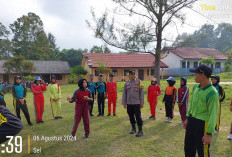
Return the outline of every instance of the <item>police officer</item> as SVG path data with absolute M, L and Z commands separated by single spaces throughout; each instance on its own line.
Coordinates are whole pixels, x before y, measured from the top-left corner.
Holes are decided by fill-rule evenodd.
M 141 81 L 137 79 L 135 75 L 135 71 L 129 71 L 129 81 L 126 82 L 124 86 L 124 89 L 122 99 L 122 103 L 124 106 L 124 108 L 127 108 L 127 112 L 129 116 L 130 122 L 132 126 L 132 130 L 131 130 L 130 134 L 132 134 L 136 133 L 136 128 L 135 126 L 137 120 L 138 129 L 140 129 L 136 135 L 136 137 L 139 137 L 143 135 L 142 126 L 141 109 L 142 107 L 143 109 L 144 101 L 144 96 L 143 85 Z M 135 120 L 136 117 L 136 122 Z

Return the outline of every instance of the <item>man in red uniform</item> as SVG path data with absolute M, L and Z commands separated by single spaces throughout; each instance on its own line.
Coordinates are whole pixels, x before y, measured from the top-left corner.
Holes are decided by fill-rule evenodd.
M 36 122 L 37 124 L 45 122 L 42 120 L 42 116 L 44 112 L 44 97 L 43 92 L 46 91 L 46 85 L 44 81 L 38 76 L 35 79 L 34 83 L 31 87 L 31 91 L 33 92 L 34 96 L 35 113 L 36 115 Z
M 113 102 L 113 115 L 116 116 L 116 110 L 117 94 L 117 83 L 114 81 L 113 80 L 114 74 L 110 74 L 109 76 L 109 80 L 106 84 L 106 96 L 108 99 L 108 116 L 112 115 L 111 114 L 111 105 Z
M 154 120 L 156 119 L 155 115 L 158 97 L 161 93 L 160 87 L 157 83 L 156 78 L 153 78 L 151 81 L 151 86 L 150 84 L 148 88 L 147 101 L 148 101 L 150 105 L 151 115 L 149 118 L 150 119 L 154 119 Z

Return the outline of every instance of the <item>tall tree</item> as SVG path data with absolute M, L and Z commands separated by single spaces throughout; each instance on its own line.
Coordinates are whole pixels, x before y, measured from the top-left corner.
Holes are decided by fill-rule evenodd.
M 94 10 L 92 13 L 94 24 L 93 24 L 88 21 L 87 22 L 90 28 L 95 32 L 95 37 L 102 39 L 106 43 L 112 46 L 123 49 L 129 51 L 154 54 L 155 58 L 154 75 L 159 82 L 160 74 L 160 62 L 162 49 L 163 35 L 164 30 L 174 19 L 178 19 L 184 22 L 184 16 L 181 12 L 182 8 L 189 7 L 197 0 L 112 0 L 117 6 L 113 12 L 113 16 L 120 16 L 124 15 L 127 16 L 128 20 L 118 20 L 122 23 L 115 23 L 115 19 L 112 17 L 110 17 L 113 20 L 109 20 L 109 13 L 111 12 L 105 12 L 100 18 L 96 17 Z
M 90 50 L 90 53 L 111 53 L 111 51 L 106 45 L 102 46 L 98 46 L 94 45 Z
M 11 53 L 11 42 L 8 38 L 10 34 L 10 32 L 0 21 L 0 59 L 8 59 L 10 57 Z

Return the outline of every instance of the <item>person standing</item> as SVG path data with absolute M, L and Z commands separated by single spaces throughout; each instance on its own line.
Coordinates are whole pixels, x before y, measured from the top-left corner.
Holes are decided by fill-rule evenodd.
M 103 80 L 103 74 L 99 74 L 99 80 L 96 84 L 96 89 L 98 94 L 97 96 L 98 106 L 98 110 L 99 114 L 96 116 L 104 116 L 105 101 L 106 85 L 106 84 Z
M 189 89 L 187 85 L 187 78 L 183 78 L 182 76 L 181 81 L 181 85 L 179 89 L 178 90 L 177 102 L 179 107 L 179 110 L 181 117 L 180 125 L 181 123 L 181 126 L 186 119 L 186 115 L 188 108 L 188 103 L 189 93 Z
M 91 92 L 93 101 L 89 101 L 89 110 L 90 116 L 95 116 L 91 113 L 93 112 L 94 100 L 96 93 L 96 85 L 94 81 L 93 82 L 94 78 L 93 74 L 90 74 L 89 78 L 90 80 L 91 81 L 87 82 L 87 87 L 90 91 Z
M 44 97 L 43 92 L 46 91 L 46 85 L 44 81 L 38 76 L 36 76 L 34 82 L 31 87 L 31 91 L 33 92 L 34 96 L 34 104 L 35 108 L 36 122 L 37 124 L 41 123 L 45 123 L 44 122 L 42 119 L 42 118 L 44 111 Z
M 211 79 L 211 81 L 213 85 L 216 89 L 218 91 L 219 97 L 219 101 L 218 105 L 219 103 L 218 110 L 218 120 L 216 124 L 215 131 L 214 133 L 217 134 L 219 133 L 220 122 L 221 112 L 221 104 L 225 98 L 225 93 L 223 88 L 219 85 L 220 81 L 220 77 L 218 76 L 212 76 Z
M 34 125 L 31 123 L 30 116 L 26 102 L 25 97 L 26 99 L 26 91 L 27 91 L 25 86 L 22 84 L 21 83 L 21 76 L 15 76 L 14 80 L 14 84 L 12 88 L 13 99 L 13 103 L 15 110 L 16 108 L 16 113 L 17 117 L 21 120 L 20 112 L 20 108 L 22 110 L 24 114 L 26 119 L 29 126 L 30 126 Z
M 216 90 L 210 82 L 209 78 L 210 78 L 212 73 L 212 69 L 205 65 L 201 65 L 195 69 L 192 69 L 189 71 L 195 73 L 195 80 L 197 84 L 193 88 L 192 95 L 189 108 L 187 114 L 187 118 L 184 123 L 182 127 L 186 128 L 185 137 L 185 141 L 184 148 L 186 157 L 194 157 L 197 151 L 199 157 L 206 157 L 210 156 L 209 148 L 211 141 L 212 135 L 214 132 L 218 116 L 218 101 L 219 97 Z
M 60 86 L 56 81 L 56 77 L 57 76 L 53 75 L 51 77 L 51 82 L 48 86 L 48 91 L 50 96 L 50 100 L 52 112 L 54 119 L 61 119 L 64 117 L 61 117 L 61 100 L 60 102 L 61 96 L 61 90 Z
M 87 81 L 84 79 L 82 79 L 78 81 L 78 83 L 79 89 L 76 90 L 71 98 L 68 97 L 67 100 L 71 103 L 76 102 L 75 109 L 75 121 L 73 126 L 72 133 L 71 132 L 72 137 L 75 137 L 76 132 L 79 124 L 81 120 L 82 117 L 83 119 L 85 134 L 85 139 L 88 139 L 89 137 L 90 132 L 89 125 L 89 106 L 88 101 L 92 101 L 92 95 L 89 89 L 87 89 Z
M 143 85 L 141 81 L 137 79 L 136 80 L 135 71 L 129 71 L 129 81 L 126 82 L 124 86 L 123 94 L 122 99 L 122 103 L 125 109 L 126 108 L 127 108 L 127 112 L 129 116 L 130 122 L 132 126 L 132 130 L 131 130 L 130 134 L 132 134 L 136 133 L 136 127 L 135 125 L 137 121 L 137 123 L 139 131 L 138 132 L 136 135 L 136 137 L 141 137 L 143 134 L 142 126 L 143 124 L 141 116 L 141 108 L 143 108 L 144 104 L 144 94 Z M 136 117 L 136 122 L 135 120 Z
M 6 107 L 6 103 L 4 97 L 4 96 L 6 92 L 5 93 L 5 88 L 3 84 L 2 80 L 0 80 L 0 103 Z
M 108 116 L 112 115 L 111 114 L 111 105 L 113 102 L 113 115 L 116 116 L 116 110 L 117 94 L 117 82 L 113 81 L 114 75 L 115 74 L 110 74 L 109 76 L 109 80 L 106 84 L 106 98 L 108 98 Z
M 150 84 L 148 88 L 147 101 L 148 101 L 150 105 L 151 117 L 150 115 L 149 119 L 154 119 L 155 121 L 156 117 L 155 115 L 156 111 L 156 107 L 158 102 L 158 96 L 160 96 L 161 92 L 160 87 L 157 82 L 156 79 L 157 78 L 153 78 L 151 81 L 151 86 Z
M 166 121 L 170 123 L 174 122 L 173 121 L 174 113 L 174 107 L 176 100 L 176 87 L 174 86 L 176 82 L 174 78 L 172 77 L 170 77 L 166 80 L 168 84 L 168 87 L 166 87 L 165 95 L 164 96 L 163 101 L 165 104 L 165 108 L 167 120 Z
M 230 132 L 227 138 L 228 140 L 232 140 L 232 121 L 231 124 Z M 231 99 L 230 110 L 232 113 L 232 101 Z

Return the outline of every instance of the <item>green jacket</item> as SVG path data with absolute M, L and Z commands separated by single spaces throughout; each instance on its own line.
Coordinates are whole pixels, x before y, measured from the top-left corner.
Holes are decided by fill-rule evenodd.
M 200 88 L 200 84 L 196 84 L 193 88 L 192 96 L 190 102 L 190 106 L 187 113 L 187 117 L 191 116 L 190 115 L 195 118 L 198 119 L 205 121 L 207 126 L 206 127 L 206 132 L 207 134 L 211 134 L 214 132 L 216 124 L 218 117 L 218 106 L 219 100 L 218 102 L 219 97 L 217 91 L 213 86 L 211 83 L 209 86 L 202 88 Z
M 61 98 L 61 92 L 60 85 L 58 83 L 54 84 L 50 83 L 52 84 L 49 84 L 48 89 L 49 94 L 51 98 L 52 99 L 57 98 Z

